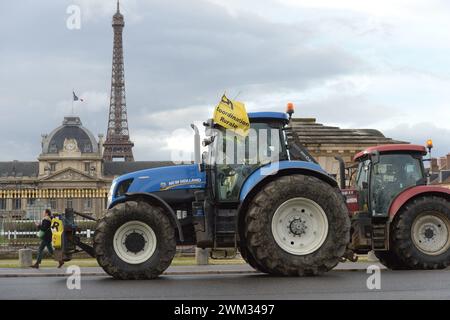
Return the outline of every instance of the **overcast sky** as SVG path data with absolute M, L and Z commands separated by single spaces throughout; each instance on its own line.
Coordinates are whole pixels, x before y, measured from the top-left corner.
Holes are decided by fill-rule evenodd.
M 167 160 L 173 148 L 187 148 L 192 146 L 189 124 L 209 117 L 223 92 L 244 102 L 248 111 L 270 110 L 283 112 L 287 101 L 295 102 L 297 117 L 314 117 L 321 123 L 349 128 L 375 128 L 392 138 L 423 144 L 430 136 L 435 142 L 434 156 L 450 153 L 450 2 L 443 0 L 379 0 L 375 1 L 335 0 L 121 0 L 121 8 L 125 17 L 124 42 L 126 88 L 130 132 L 136 160 Z M 64 116 L 70 113 L 72 87 L 86 102 L 75 104 L 75 110 L 85 126 L 95 134 L 106 132 L 110 85 L 112 49 L 111 17 L 115 10 L 115 0 L 16 0 L 0 2 L 0 100 L 1 122 L 0 161 L 16 160 L 35 160 L 41 150 L 41 135 L 60 125 Z M 73 3 L 81 7 L 81 30 L 70 30 L 66 27 L 67 7 Z

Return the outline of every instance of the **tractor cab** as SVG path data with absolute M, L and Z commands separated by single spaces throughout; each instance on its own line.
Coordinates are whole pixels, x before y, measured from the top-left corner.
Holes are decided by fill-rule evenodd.
M 289 121 L 288 114 L 279 112 L 256 112 L 248 114 L 250 122 L 250 128 L 247 136 L 242 136 L 231 130 L 227 130 L 211 121 L 205 122 L 207 137 L 202 144 L 208 146 L 208 150 L 204 158 L 212 184 L 215 187 L 210 189 L 212 193 L 210 197 L 219 202 L 236 202 L 236 208 L 239 202 L 239 196 L 241 188 L 244 182 L 250 174 L 260 167 L 272 162 L 288 160 L 288 157 L 285 133 L 283 129 Z
M 415 186 L 426 184 L 426 175 L 423 163 L 423 156 L 427 154 L 425 147 L 418 145 L 413 145 L 405 144 L 403 145 L 384 145 L 369 148 L 357 154 L 353 159 L 358 163 L 355 190 L 353 194 L 353 205 L 350 211 L 365 212 L 369 212 L 372 217 L 384 217 L 388 216 L 389 207 L 394 199 L 406 189 Z

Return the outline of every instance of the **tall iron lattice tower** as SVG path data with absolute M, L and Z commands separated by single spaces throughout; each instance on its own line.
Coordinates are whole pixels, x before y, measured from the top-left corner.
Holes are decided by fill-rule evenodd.
M 103 159 L 106 161 L 112 161 L 118 159 L 122 159 L 125 161 L 134 161 L 132 149 L 134 145 L 130 140 L 129 133 L 127 116 L 124 71 L 123 48 L 122 36 L 124 25 L 124 18 L 120 11 L 119 1 L 117 1 L 117 11 L 114 15 L 112 21 L 112 25 L 114 33 L 112 69 L 111 90 L 108 127 L 106 139 L 104 143 L 104 148 Z

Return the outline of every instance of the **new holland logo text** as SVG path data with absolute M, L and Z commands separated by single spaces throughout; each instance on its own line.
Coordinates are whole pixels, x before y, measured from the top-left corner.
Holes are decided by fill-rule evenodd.
M 184 185 L 189 185 L 193 184 L 193 185 L 202 183 L 202 180 L 199 178 L 185 178 L 187 179 L 182 179 L 165 182 L 161 182 L 160 185 L 160 190 L 167 190 L 176 187 Z

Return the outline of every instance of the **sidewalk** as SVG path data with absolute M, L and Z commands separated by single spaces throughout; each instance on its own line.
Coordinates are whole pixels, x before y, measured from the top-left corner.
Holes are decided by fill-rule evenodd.
M 239 264 L 231 265 L 227 265 L 183 266 L 170 266 L 164 273 L 164 275 L 197 275 L 220 274 L 244 274 L 259 273 L 247 264 Z M 66 268 L 56 269 L 58 268 L 42 268 L 37 270 L 30 268 L 0 268 L 0 278 L 13 277 L 62 277 L 67 276 L 66 272 Z M 376 265 L 385 270 L 385 267 L 378 263 L 360 262 L 355 263 L 349 262 L 339 264 L 333 269 L 336 271 L 365 271 L 369 265 Z M 107 276 L 103 269 L 98 267 L 81 267 L 81 274 L 84 276 Z

